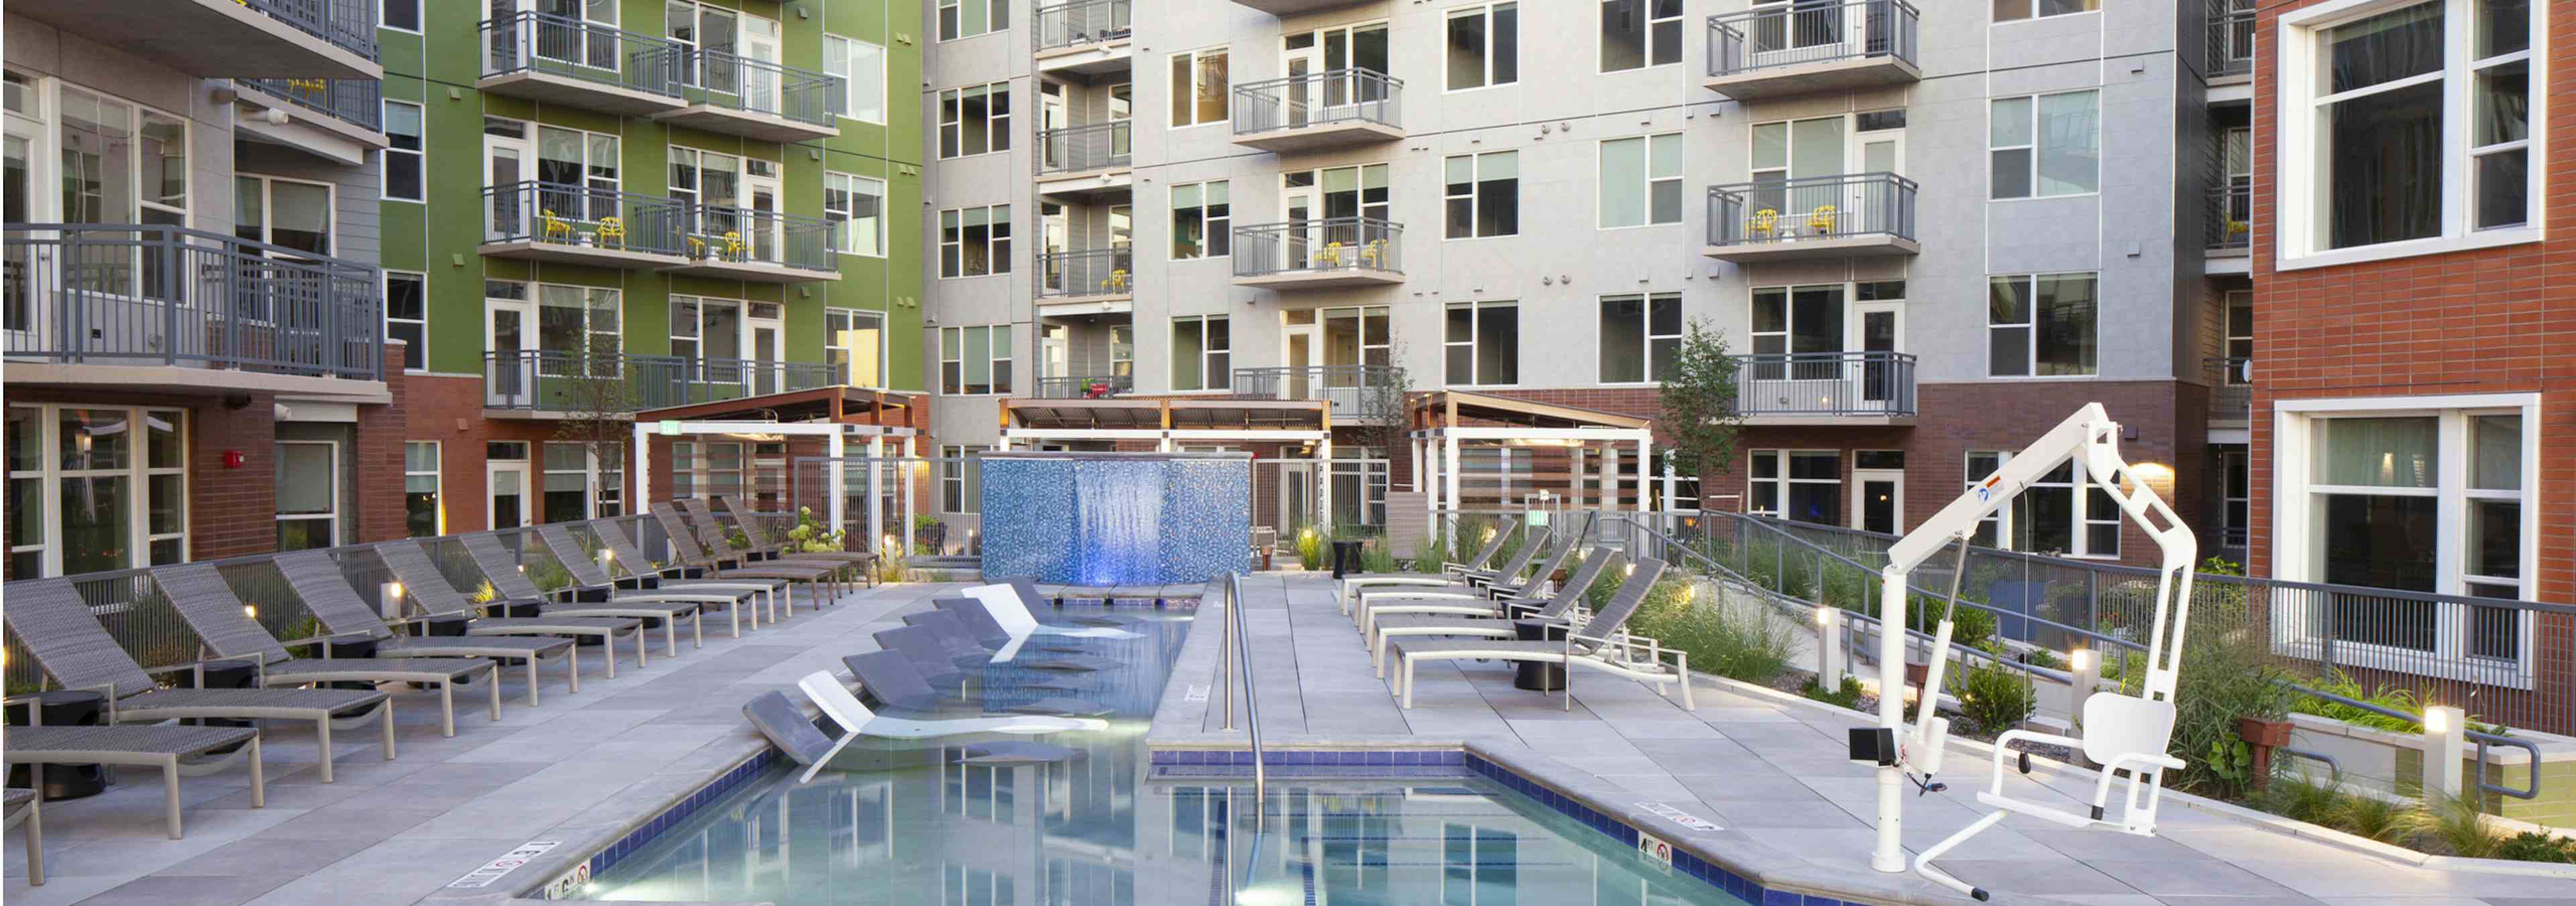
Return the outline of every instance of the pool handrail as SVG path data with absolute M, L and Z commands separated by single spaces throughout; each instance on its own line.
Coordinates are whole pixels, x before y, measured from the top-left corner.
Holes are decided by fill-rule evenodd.
M 1226 616 L 1221 639 L 1221 673 L 1224 686 L 1221 730 L 1233 731 L 1234 679 L 1239 672 L 1242 678 L 1257 800 L 1266 794 L 1266 770 L 1258 720 L 1257 697 L 1248 651 L 1242 647 L 1246 635 L 1240 603 L 1240 573 L 1228 572 L 1224 584 Z

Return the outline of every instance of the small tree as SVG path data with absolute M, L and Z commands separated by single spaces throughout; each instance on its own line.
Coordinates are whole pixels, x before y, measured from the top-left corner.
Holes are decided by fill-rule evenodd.
M 1662 376 L 1662 422 L 1675 443 L 1671 463 L 1676 473 L 1692 477 L 1728 474 L 1738 443 L 1742 418 L 1737 407 L 1737 361 L 1731 356 L 1723 331 L 1710 329 L 1702 320 L 1691 321 L 1668 374 Z
M 564 420 L 558 423 L 556 440 L 581 444 L 605 471 L 610 464 L 618 464 L 617 474 L 628 475 L 622 459 L 632 433 L 633 417 L 639 402 L 615 336 L 593 334 L 587 354 L 568 364 L 566 376 L 546 378 L 546 382 L 560 387 Z M 590 488 L 595 512 L 612 489 L 603 482 Z

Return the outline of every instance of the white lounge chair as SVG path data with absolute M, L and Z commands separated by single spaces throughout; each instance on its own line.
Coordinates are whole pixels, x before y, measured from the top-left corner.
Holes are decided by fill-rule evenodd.
M 917 739 L 972 734 L 1038 735 L 1073 730 L 1104 730 L 1109 723 L 1095 718 L 1052 717 L 1035 715 L 945 720 L 909 720 L 875 715 L 829 671 L 816 671 L 799 680 L 799 687 L 824 715 L 843 728 L 844 735 L 820 756 L 814 759 L 799 781 L 808 781 L 840 751 L 861 737 Z
M 1139 634 L 1125 630 L 1105 627 L 1069 627 L 1042 625 L 1021 599 L 1017 591 L 1009 585 L 985 585 L 965 589 L 967 595 L 983 603 L 996 621 L 1018 642 L 1036 634 L 1083 638 L 1120 639 L 1142 638 Z

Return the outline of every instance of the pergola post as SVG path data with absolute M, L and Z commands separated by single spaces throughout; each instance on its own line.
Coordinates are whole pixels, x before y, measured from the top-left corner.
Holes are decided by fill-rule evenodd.
M 1446 503 L 1444 508 L 1455 514 L 1460 508 L 1459 441 L 1455 435 L 1444 432 L 1443 441 L 1443 462 L 1444 468 L 1442 476 Z
M 1331 463 L 1332 443 L 1328 434 L 1315 444 L 1315 469 L 1319 477 L 1315 483 L 1319 522 L 1328 526 L 1332 524 L 1334 476 Z
M 827 436 L 827 459 L 830 464 L 827 507 L 832 532 L 846 532 L 846 505 L 847 491 L 844 436 L 837 430 Z
M 630 512 L 646 512 L 651 502 L 649 491 L 651 474 L 649 439 L 652 430 L 639 421 L 634 427 L 634 451 L 632 455 L 634 488 L 633 504 L 628 508 Z M 630 565 L 640 569 L 641 565 Z
M 883 518 L 881 479 L 883 442 L 882 435 L 870 435 L 867 440 L 866 453 L 867 470 L 866 493 L 868 512 L 868 542 L 873 549 L 885 535 L 882 524 Z
M 903 528 L 903 550 L 908 554 L 915 549 L 916 498 L 916 486 L 911 473 L 917 462 L 916 441 L 915 437 L 907 436 L 902 439 L 902 471 L 898 478 L 898 492 L 901 496 Z
M 1418 436 L 1410 439 L 1412 457 L 1411 464 L 1409 490 L 1416 493 L 1422 492 L 1424 485 L 1423 469 L 1425 464 L 1424 449 L 1424 441 Z
M 1648 463 L 1652 461 L 1652 437 L 1649 433 L 1639 438 L 1637 475 L 1638 487 L 1637 511 L 1642 513 L 1653 510 L 1650 492 L 1650 472 Z

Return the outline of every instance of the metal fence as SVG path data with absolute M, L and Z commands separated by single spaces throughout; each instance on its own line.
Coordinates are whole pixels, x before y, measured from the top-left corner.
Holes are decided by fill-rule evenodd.
M 1041 176 L 1132 166 L 1132 133 L 1130 120 L 1113 120 L 1107 122 L 1043 130 L 1037 134 L 1038 150 L 1035 161 L 1036 171 Z
M 1869 235 L 1885 235 L 1910 241 L 1915 238 L 1917 183 L 1892 173 L 1878 172 L 1766 180 L 1715 186 L 1708 190 L 1708 243 L 1713 246 L 1790 243 L 1802 240 Z
M 1039 252 L 1033 279 L 1035 294 L 1038 299 L 1103 296 L 1126 296 L 1135 294 L 1134 256 L 1131 246 L 1119 245 L 1111 248 Z
M 1037 7 L 1031 12 L 1032 50 L 1037 52 L 1125 38 L 1131 35 L 1131 0 L 1076 0 L 1072 2 Z
M 2208 360 L 2211 373 L 2211 395 L 2209 407 L 2211 418 L 2238 421 L 2250 420 L 2252 397 L 2252 360 L 2248 358 L 2213 358 Z
M 236 80 L 242 85 L 299 106 L 374 131 L 382 130 L 381 81 L 371 79 L 245 78 Z
M 2209 39 L 2207 67 L 2212 75 L 2246 75 L 2252 72 L 2256 49 L 2256 6 L 2253 0 L 2208 0 L 2207 16 Z
M 569 17 L 524 11 L 506 18 L 485 20 L 480 25 L 483 58 L 481 75 L 486 78 L 525 72 L 554 75 L 666 97 L 679 97 L 683 47 L 668 40 Z
M 1919 13 L 1912 5 L 1896 0 L 1807 0 L 1795 3 L 1771 5 L 1745 12 L 1711 16 L 1707 21 L 1710 77 L 1724 77 L 1762 69 L 1871 57 L 1889 57 L 1909 63 L 1915 62 Z
M 241 4 L 372 61 L 378 60 L 377 25 L 374 14 L 377 4 L 371 0 L 235 0 Z
M 1135 391 L 1133 375 L 1086 375 L 1075 376 L 1041 377 L 1037 379 L 1036 397 L 1043 399 L 1097 399 L 1118 397 Z
M 679 59 L 679 94 L 686 102 L 779 117 L 818 126 L 831 126 L 830 95 L 833 79 L 827 75 L 711 49 L 685 51 Z
M 1233 229 L 1231 256 L 1236 277 L 1250 277 L 1297 271 L 1346 271 L 1367 270 L 1400 273 L 1403 225 L 1375 218 L 1341 217 L 1292 222 L 1239 226 Z
M 1347 68 L 1236 85 L 1232 90 L 1231 119 L 1235 136 L 1331 124 L 1358 122 L 1401 128 L 1402 80 L 1369 69 Z
M 1380 365 L 1318 365 L 1273 367 L 1236 367 L 1231 374 L 1231 395 L 1240 398 L 1300 401 L 1320 400 L 1329 402 L 1331 419 L 1337 423 L 1358 420 L 1373 421 L 1400 416 L 1403 388 L 1397 368 Z
M 681 232 L 687 205 L 669 198 L 564 184 L 529 181 L 484 188 L 484 243 L 532 241 L 554 244 L 667 255 L 679 255 L 683 248 Z
M 154 224 L 7 224 L 0 305 L 9 357 L 100 364 L 199 364 L 261 372 L 374 380 L 381 376 L 382 314 L 375 267 L 215 233 Z
M 688 206 L 682 214 L 681 252 L 689 258 L 776 265 L 811 271 L 837 271 L 837 223 L 825 219 L 724 205 L 700 204 Z
M 595 413 L 613 414 L 823 387 L 839 383 L 840 373 L 829 363 L 764 361 L 719 357 L 695 358 L 664 355 L 590 353 L 553 350 L 497 350 L 484 353 L 484 409 L 584 414 Z
M 2209 191 L 2207 247 L 2211 249 L 2244 249 L 2250 246 L 2251 209 L 2251 183 L 2217 186 Z
M 1737 413 L 1746 416 L 1910 416 L 1916 413 L 1915 355 L 1905 353 L 1866 351 L 1744 355 L 1736 356 Z

